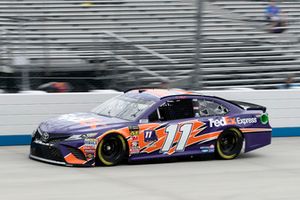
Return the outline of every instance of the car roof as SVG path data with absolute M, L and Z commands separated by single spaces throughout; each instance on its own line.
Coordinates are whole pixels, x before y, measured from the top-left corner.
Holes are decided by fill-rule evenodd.
M 162 99 L 170 97 L 178 98 L 185 97 L 202 97 L 212 99 L 219 100 L 227 104 L 234 105 L 240 108 L 242 108 L 242 107 L 231 101 L 215 96 L 202 95 L 196 92 L 184 90 L 182 89 L 160 89 L 154 88 L 156 89 L 150 88 L 141 88 L 139 89 L 132 89 L 127 91 L 126 90 L 124 95 L 136 98 L 147 100 L 159 101 Z
M 124 93 L 133 94 L 135 94 L 139 96 L 151 96 L 158 99 L 162 99 L 171 96 L 180 96 L 185 95 L 183 96 L 190 95 L 194 95 L 201 96 L 200 94 L 193 92 L 180 89 L 153 89 L 149 88 L 143 89 L 144 88 L 140 89 L 136 89 L 130 90 Z

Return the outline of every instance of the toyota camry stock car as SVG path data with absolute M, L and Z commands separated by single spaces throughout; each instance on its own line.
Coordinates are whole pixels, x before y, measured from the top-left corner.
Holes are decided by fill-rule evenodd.
M 109 166 L 119 164 L 122 160 L 133 161 L 160 158 L 177 157 L 207 154 L 213 154 L 222 159 L 232 159 L 238 156 L 242 150 L 248 152 L 271 143 L 271 129 L 265 107 L 249 103 L 234 101 L 229 101 L 218 97 L 206 96 L 182 90 L 146 89 L 133 89 L 111 99 L 96 107 L 92 112 L 67 114 L 42 122 L 32 136 L 30 158 L 46 162 L 71 166 L 93 166 L 97 164 Z

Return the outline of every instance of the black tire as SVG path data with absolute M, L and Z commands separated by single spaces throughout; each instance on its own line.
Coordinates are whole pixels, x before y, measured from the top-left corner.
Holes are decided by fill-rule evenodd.
M 102 165 L 109 166 L 113 166 L 118 164 L 124 160 L 124 159 L 127 155 L 127 147 L 125 139 L 121 135 L 117 134 L 111 134 L 106 136 L 100 141 L 100 142 L 97 149 L 97 158 L 98 162 Z
M 243 136 L 241 132 L 237 129 L 233 128 L 229 128 L 231 129 L 226 130 L 220 134 L 220 135 L 217 140 L 216 149 L 217 156 L 222 159 L 227 160 L 233 159 L 237 157 L 240 153 L 243 145 Z

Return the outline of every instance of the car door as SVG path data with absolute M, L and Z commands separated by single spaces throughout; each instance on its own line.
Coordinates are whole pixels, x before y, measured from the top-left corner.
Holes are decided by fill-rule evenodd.
M 143 119 L 139 125 L 139 134 L 138 143 L 139 153 L 134 155 L 135 158 L 158 157 L 175 156 L 188 155 L 199 149 L 194 149 L 193 146 L 197 141 L 197 134 L 201 131 L 205 124 L 199 120 L 199 117 L 195 116 L 195 104 L 196 100 L 192 98 L 185 98 L 183 99 L 168 99 L 161 103 L 152 113 L 147 116 L 147 119 Z

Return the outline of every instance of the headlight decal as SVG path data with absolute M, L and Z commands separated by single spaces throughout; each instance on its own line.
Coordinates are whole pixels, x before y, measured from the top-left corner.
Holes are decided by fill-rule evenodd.
M 73 135 L 70 137 L 66 139 L 68 140 L 75 140 L 86 139 L 95 137 L 97 134 L 98 133 L 88 133 L 90 134 L 85 134 Z

